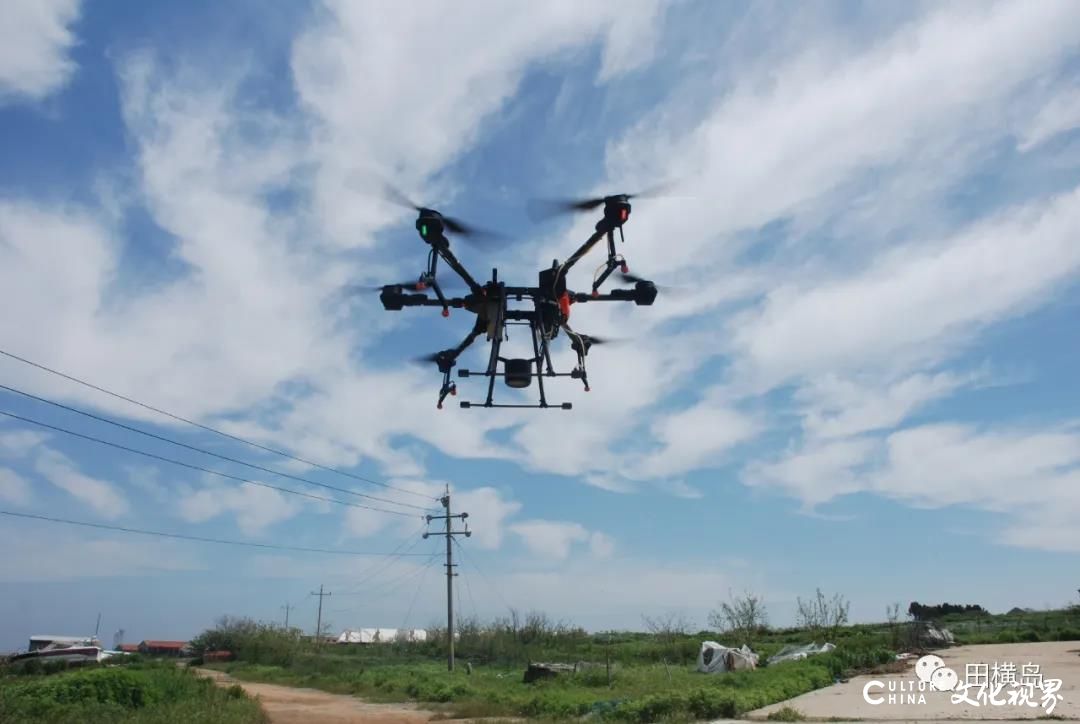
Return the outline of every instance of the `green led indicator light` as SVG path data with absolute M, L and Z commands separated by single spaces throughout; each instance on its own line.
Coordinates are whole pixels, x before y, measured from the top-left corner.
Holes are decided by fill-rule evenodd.
M 421 235 L 426 237 L 427 233 L 427 228 L 426 224 L 425 224 L 421 226 Z

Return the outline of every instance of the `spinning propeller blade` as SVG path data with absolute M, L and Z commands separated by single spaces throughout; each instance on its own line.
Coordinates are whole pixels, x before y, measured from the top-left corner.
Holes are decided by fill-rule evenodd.
M 435 211 L 439 214 L 446 230 L 466 238 L 471 242 L 492 241 L 503 239 L 503 235 L 493 231 L 479 228 L 455 218 L 444 215 L 428 207 L 420 206 L 398 189 L 387 182 L 383 182 L 383 195 L 388 202 L 420 212 L 429 211 Z
M 438 357 L 439 353 L 431 353 L 433 354 L 423 355 L 411 358 L 411 361 L 415 363 L 435 363 L 438 361 Z
M 618 276 L 622 281 L 631 284 L 636 284 L 640 282 L 648 282 L 653 283 L 657 290 L 663 291 L 666 293 L 681 296 L 688 294 L 690 290 L 684 287 L 678 287 L 666 285 L 655 284 L 654 282 L 632 274 L 619 272 Z
M 584 199 L 538 199 L 528 202 L 527 209 L 529 216 L 535 221 L 561 214 L 592 210 L 601 207 L 609 198 L 623 196 L 627 199 L 656 197 L 665 195 L 664 192 L 674 186 L 674 182 L 665 182 L 638 192 L 629 194 L 614 194 L 610 196 L 597 197 Z

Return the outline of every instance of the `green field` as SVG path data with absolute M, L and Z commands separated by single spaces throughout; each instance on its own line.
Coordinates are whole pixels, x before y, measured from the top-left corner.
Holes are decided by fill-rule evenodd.
M 324 646 L 319 650 L 297 632 L 243 620 L 225 621 L 195 641 L 208 648 L 234 651 L 237 661 L 214 665 L 239 679 L 315 688 L 377 701 L 413 701 L 452 717 L 513 716 L 564 721 L 582 716 L 629 722 L 682 721 L 730 717 L 825 686 L 859 672 L 895 665 L 895 653 L 910 649 L 911 623 L 902 623 L 778 629 L 760 627 L 742 634 L 709 632 L 610 633 L 594 634 L 549 623 L 540 616 L 519 626 L 501 622 L 486 625 L 464 620 L 456 647 L 457 671 L 447 672 L 444 631 L 422 644 L 393 643 L 368 646 Z M 958 642 L 1080 639 L 1080 611 L 1072 609 L 1011 616 L 955 617 L 946 624 L 957 634 Z M 745 640 L 761 656 L 758 670 L 708 675 L 695 672 L 698 650 L 703 639 L 739 647 Z M 785 645 L 827 641 L 837 644 L 837 650 L 799 661 L 766 665 L 766 659 Z M 546 681 L 524 684 L 523 674 L 528 662 L 589 663 L 590 667 Z
M 223 689 L 172 662 L 136 662 L 119 665 L 92 665 L 73 668 L 10 666 L 0 667 L 0 724 L 87 724 L 101 722 L 121 724 L 171 724 L 177 722 L 196 724 L 264 724 L 267 720 L 259 706 L 238 687 Z

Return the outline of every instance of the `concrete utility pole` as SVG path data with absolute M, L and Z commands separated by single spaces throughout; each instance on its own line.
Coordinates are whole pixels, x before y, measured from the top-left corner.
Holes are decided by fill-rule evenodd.
M 284 609 L 285 613 L 284 628 L 287 630 L 289 626 L 289 615 L 290 609 L 295 608 L 291 606 L 288 602 L 284 607 L 280 607 Z
M 422 538 L 427 539 L 431 535 L 442 535 L 446 537 L 447 604 L 448 638 L 448 671 L 454 671 L 454 629 L 453 606 L 453 591 L 452 580 L 457 574 L 453 573 L 454 565 L 452 559 L 452 536 L 457 535 L 472 536 L 466 522 L 464 531 L 452 531 L 451 520 L 457 518 L 464 520 L 468 517 L 468 513 L 463 513 L 456 515 L 451 515 L 450 498 L 448 486 L 441 501 L 446 511 L 446 515 L 427 515 L 426 518 L 429 524 L 433 519 L 445 519 L 445 532 L 425 532 Z
M 320 584 L 320 589 L 318 593 L 311 591 L 311 595 L 319 596 L 316 637 L 316 646 L 321 648 L 321 614 L 323 599 L 326 596 L 332 595 L 330 591 L 324 593 L 322 584 Z

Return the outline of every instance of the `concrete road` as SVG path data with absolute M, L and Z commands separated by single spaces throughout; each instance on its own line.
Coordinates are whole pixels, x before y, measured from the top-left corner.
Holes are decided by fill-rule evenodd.
M 920 691 L 914 658 L 904 673 L 862 676 L 748 713 L 747 719 L 764 719 L 772 712 L 787 706 L 812 719 L 845 719 L 869 721 L 917 721 L 924 724 L 934 720 L 1000 720 L 1033 719 L 1050 714 L 1056 717 L 1080 719 L 1080 642 L 997 644 L 958 647 L 937 651 L 946 668 L 956 672 L 959 685 L 978 683 L 974 677 L 986 672 L 992 678 L 994 664 L 1015 664 L 1015 680 L 1022 681 L 1023 666 L 1035 665 L 1038 669 L 1028 668 L 1029 681 L 1034 682 L 1036 671 L 1043 681 L 1061 679 L 1061 686 L 1054 696 L 1059 696 L 1051 712 L 1044 704 L 1044 691 L 1034 687 L 1034 706 L 1007 702 L 1012 685 L 1005 685 L 994 698 L 1005 703 L 1000 705 L 991 702 L 989 688 L 980 698 L 979 689 L 972 687 L 963 692 L 933 690 L 927 685 Z M 941 672 L 937 680 L 949 683 L 951 675 Z M 965 695 L 976 703 L 957 701 Z

